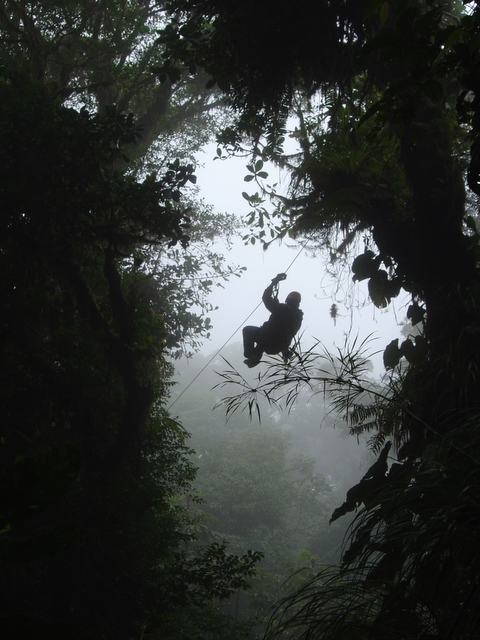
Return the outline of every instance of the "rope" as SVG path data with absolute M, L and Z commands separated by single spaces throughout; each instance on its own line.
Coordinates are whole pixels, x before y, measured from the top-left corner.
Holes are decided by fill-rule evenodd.
M 262 304 L 261 301 L 255 308 L 241 324 L 237 327 L 233 333 L 214 354 L 210 359 L 204 366 L 197 374 L 187 386 L 179 395 L 170 405 L 167 410 L 170 410 L 173 406 L 182 396 L 198 378 L 217 356 L 230 341 L 241 328 Z
M 167 411 L 169 411 L 182 396 L 188 390 L 223 349 L 243 326 L 262 304 L 261 300 L 250 314 L 249 314 L 235 330 L 232 334 L 213 355 L 210 359 L 191 381 L 172 403 L 168 406 Z M 286 274 L 305 248 L 307 241 L 302 246 L 300 250 L 286 269 L 285 272 Z

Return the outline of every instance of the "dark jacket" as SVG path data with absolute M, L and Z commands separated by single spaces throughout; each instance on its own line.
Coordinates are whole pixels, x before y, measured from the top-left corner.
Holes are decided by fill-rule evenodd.
M 280 303 L 277 297 L 272 295 L 273 291 L 273 283 L 263 293 L 262 299 L 266 307 L 271 313 L 269 320 L 263 324 L 257 338 L 257 344 L 261 344 L 264 351 L 268 354 L 276 354 L 286 350 L 292 342 L 293 338 L 301 327 L 303 316 L 303 312 L 294 305 L 284 303 Z

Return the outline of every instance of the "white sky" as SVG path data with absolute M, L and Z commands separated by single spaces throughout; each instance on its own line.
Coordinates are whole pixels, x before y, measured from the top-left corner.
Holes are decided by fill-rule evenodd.
M 366 283 L 357 283 L 354 289 L 350 291 L 351 273 L 347 270 L 342 271 L 340 280 L 331 278 L 327 272 L 325 259 L 321 256 L 311 258 L 307 257 L 308 246 L 295 261 L 289 270 L 287 280 L 280 284 L 280 300 L 284 299 L 290 290 L 298 290 L 302 295 L 301 307 L 304 312 L 302 348 L 310 348 L 317 338 L 329 350 L 343 347 L 347 336 L 349 342 L 358 337 L 362 341 L 372 334 L 374 339 L 368 351 L 382 351 L 391 340 L 401 336 L 399 323 L 404 321 L 408 299 L 401 296 L 385 310 L 377 309 L 368 299 L 366 292 Z M 206 341 L 201 352 L 207 356 L 221 348 L 226 341 L 230 343 L 241 342 L 241 327 L 247 324 L 261 325 L 270 315 L 262 304 L 250 318 L 246 320 L 261 300 L 263 291 L 277 273 L 285 271 L 300 251 L 301 246 L 272 245 L 264 252 L 260 244 L 245 246 L 239 238 L 227 256 L 228 262 L 248 267 L 241 278 L 234 277 L 221 288 L 215 290 L 209 300 L 219 309 L 211 314 L 213 328 L 210 341 Z M 216 146 L 212 144 L 201 158 L 205 166 L 196 170 L 201 196 L 218 211 L 233 213 L 240 217 L 249 213 L 250 208 L 246 200 L 241 196 L 242 191 L 253 192 L 252 183 L 246 183 L 243 179 L 248 172 L 246 168 L 247 160 L 234 158 L 223 161 L 213 161 Z M 376 374 L 384 373 L 381 354 L 373 358 Z M 338 308 L 336 326 L 330 316 L 330 308 L 334 301 Z

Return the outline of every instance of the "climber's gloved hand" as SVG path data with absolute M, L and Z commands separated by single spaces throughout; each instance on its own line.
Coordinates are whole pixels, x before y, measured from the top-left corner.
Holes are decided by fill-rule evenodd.
M 278 273 L 276 277 L 272 279 L 272 283 L 276 284 L 281 281 L 286 279 L 287 277 L 288 276 L 284 273 Z

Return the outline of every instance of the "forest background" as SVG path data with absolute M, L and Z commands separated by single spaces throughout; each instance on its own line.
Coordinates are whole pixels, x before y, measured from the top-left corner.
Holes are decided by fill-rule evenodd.
M 3 341 L 1 376 L 1 629 L 5 636 L 81 638 L 228 638 L 256 636 L 310 638 L 477 638 L 479 625 L 478 490 L 479 341 L 478 204 L 480 185 L 478 100 L 480 31 L 477 2 L 413 0 L 224 1 L 220 0 L 7 2 L 0 9 L 1 290 Z M 185 408 L 184 426 L 168 411 L 175 360 L 197 350 L 211 329 L 209 295 L 214 282 L 241 274 L 215 250 L 216 237 L 228 243 L 237 231 L 237 221 L 204 205 L 196 193 L 195 159 L 201 147 L 215 138 L 218 158 L 247 154 L 244 199 L 250 206 L 245 241 L 261 245 L 292 237 L 328 252 L 332 264 L 351 267 L 353 282 L 365 282 L 373 305 L 384 308 L 400 295 L 409 297 L 410 334 L 386 344 L 382 360 L 390 375 L 380 384 L 373 379 L 362 341 L 329 355 L 316 345 L 304 351 L 297 345 L 289 365 L 271 358 L 252 381 L 244 377 L 233 357 L 221 371 L 220 403 L 231 422 L 221 433 L 206 392 Z M 288 440 L 288 412 L 301 414 L 305 446 L 318 457 L 311 425 L 328 439 L 334 419 L 340 431 L 368 440 L 372 456 L 341 502 L 334 470 L 326 475 Z M 289 174 L 288 192 L 279 192 L 265 168 L 269 161 Z M 347 514 L 355 514 L 341 560 L 337 556 L 339 527 Z M 236 425 L 240 414 L 261 416 L 261 426 Z M 288 154 L 283 143 L 292 134 L 299 152 Z M 197 430 L 194 454 L 185 427 Z M 243 613 L 262 614 L 269 605 L 268 617 L 248 619 Z

